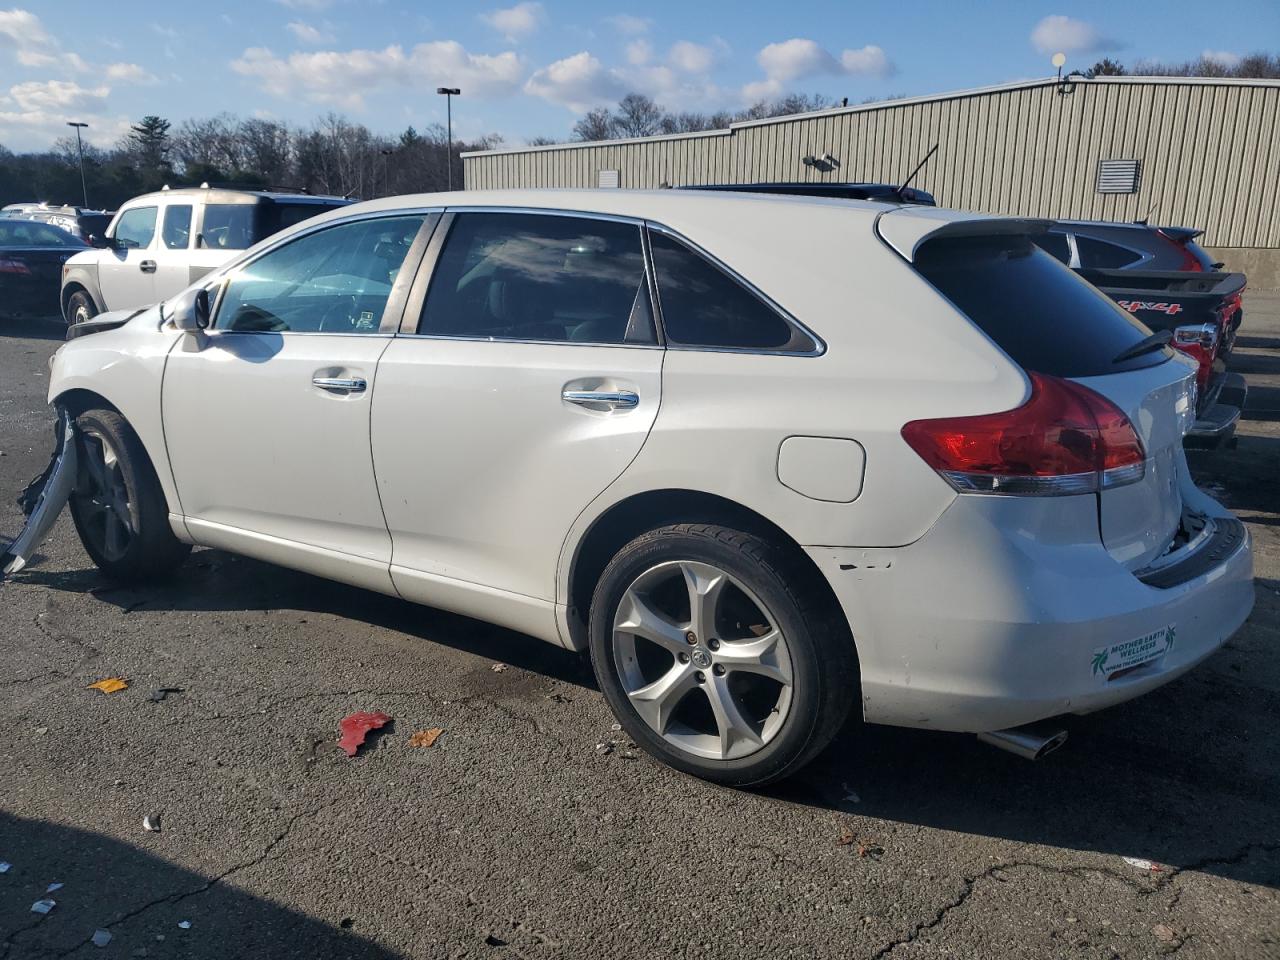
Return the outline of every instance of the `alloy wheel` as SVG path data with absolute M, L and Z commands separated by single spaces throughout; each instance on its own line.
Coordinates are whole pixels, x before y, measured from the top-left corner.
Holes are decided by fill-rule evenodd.
M 699 757 L 733 761 L 760 750 L 778 734 L 789 712 L 793 690 L 792 663 L 785 635 L 766 606 L 744 583 L 712 564 L 683 560 L 660 563 L 639 575 L 624 592 L 615 613 L 612 638 L 615 665 L 628 701 L 642 720 L 671 746 Z
M 81 430 L 80 477 L 76 495 L 80 508 L 86 535 L 92 538 L 96 548 L 107 561 L 118 561 L 124 556 L 135 534 L 134 513 L 128 487 L 115 449 L 107 438 L 97 431 Z

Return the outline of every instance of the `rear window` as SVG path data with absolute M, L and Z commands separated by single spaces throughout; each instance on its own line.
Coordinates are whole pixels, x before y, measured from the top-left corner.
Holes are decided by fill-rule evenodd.
M 273 202 L 263 204 L 260 208 L 259 239 L 263 239 L 277 232 L 344 204 L 312 203 L 286 203 Z
M 204 207 L 203 220 L 200 237 L 202 245 L 207 248 L 241 250 L 249 248 L 255 242 L 254 225 L 256 204 L 208 204 Z
M 1098 290 L 1024 237 L 945 238 L 924 244 L 915 261 L 916 269 L 1024 369 L 1069 378 L 1104 375 L 1156 365 L 1171 355 L 1166 347 L 1115 364 L 1112 359 L 1150 334 L 1150 330 L 1122 310 Z
M 1121 269 L 1139 261 L 1143 256 L 1140 252 L 1115 244 L 1084 236 L 1077 235 L 1076 242 L 1081 267 L 1087 269 Z

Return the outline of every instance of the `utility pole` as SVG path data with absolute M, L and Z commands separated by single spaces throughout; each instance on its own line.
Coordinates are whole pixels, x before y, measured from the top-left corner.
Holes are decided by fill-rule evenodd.
M 380 151 L 383 157 L 384 189 L 385 195 L 391 195 L 389 179 L 389 156 L 394 152 L 392 148 L 384 148 Z
M 82 182 L 82 194 L 84 207 L 88 209 L 87 186 L 85 176 L 83 147 L 81 136 L 81 129 L 90 126 L 86 123 L 82 122 L 68 122 L 68 125 L 74 127 L 76 131 L 77 143 L 79 158 L 80 177 Z
M 462 94 L 459 88 L 438 87 L 437 94 L 446 96 L 447 106 L 447 143 L 446 158 L 447 162 L 448 190 L 452 192 L 452 135 L 451 112 L 451 100 L 453 96 Z

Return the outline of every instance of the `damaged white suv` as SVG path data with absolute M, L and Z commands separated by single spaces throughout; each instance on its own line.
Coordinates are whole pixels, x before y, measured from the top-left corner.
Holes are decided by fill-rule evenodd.
M 603 693 L 630 736 L 672 766 L 725 784 L 755 785 L 789 775 L 824 748 L 851 713 L 867 722 L 973 732 L 1030 756 L 1061 742 L 1057 727 L 1023 725 L 1119 703 L 1174 679 L 1217 649 L 1245 621 L 1253 601 L 1251 546 L 1244 526 L 1191 482 L 1181 444 L 1194 411 L 1195 367 L 1029 240 L 1044 224 L 885 204 L 677 192 L 528 192 L 393 197 L 335 211 L 278 234 L 158 308 L 84 323 L 53 360 L 50 399 L 62 412 L 67 442 L 30 498 L 34 521 L 8 561 L 17 567 L 66 495 L 86 550 L 108 576 L 135 579 L 168 574 L 194 544 L 229 550 L 494 622 L 590 655 Z

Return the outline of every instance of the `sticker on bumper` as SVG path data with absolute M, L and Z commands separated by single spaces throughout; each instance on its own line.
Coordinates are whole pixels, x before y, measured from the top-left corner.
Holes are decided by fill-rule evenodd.
M 1092 660 L 1092 675 L 1108 678 L 1115 673 L 1149 662 L 1162 656 L 1173 648 L 1175 636 L 1175 625 L 1171 624 L 1138 638 L 1094 650 Z

